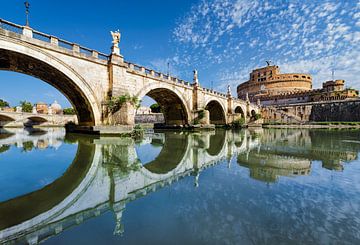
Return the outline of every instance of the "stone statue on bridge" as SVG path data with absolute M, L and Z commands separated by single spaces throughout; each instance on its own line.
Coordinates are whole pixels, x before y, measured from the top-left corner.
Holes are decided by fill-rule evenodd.
M 198 71 L 195 69 L 193 72 L 194 76 L 193 74 L 193 81 L 195 85 L 199 85 L 198 76 Z
M 120 43 L 121 34 L 119 30 L 118 30 L 114 32 L 112 31 L 111 30 L 112 40 L 113 38 L 112 45 L 113 43 L 112 49 L 112 53 L 115 54 L 120 55 L 119 43 Z

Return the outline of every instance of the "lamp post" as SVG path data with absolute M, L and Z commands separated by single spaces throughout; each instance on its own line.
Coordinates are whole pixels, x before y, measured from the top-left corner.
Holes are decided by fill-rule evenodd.
M 29 13 L 29 9 L 30 5 L 28 1 L 24 2 L 24 3 L 26 10 L 26 26 L 30 27 L 29 26 L 29 17 L 28 19 Z

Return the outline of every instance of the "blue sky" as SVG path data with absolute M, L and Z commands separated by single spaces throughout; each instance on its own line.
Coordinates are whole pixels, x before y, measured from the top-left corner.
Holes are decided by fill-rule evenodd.
M 338 1 L 333 0 L 325 1 L 313 0 L 293 1 L 271 0 L 225 0 L 193 1 L 187 0 L 155 1 L 54 1 L 32 0 L 30 12 L 30 24 L 33 28 L 108 54 L 111 44 L 110 31 L 120 29 L 122 35 L 120 47 L 125 59 L 166 73 L 166 63 L 170 63 L 170 72 L 186 80 L 192 81 L 192 69 L 198 69 L 201 86 L 211 87 L 224 92 L 229 83 L 235 96 L 236 85 L 247 80 L 249 72 L 255 68 L 265 65 L 265 60 L 271 60 L 280 67 L 282 72 L 307 72 L 313 75 L 314 87 L 320 87 L 322 82 L 331 79 L 331 72 L 334 68 L 336 79 L 345 79 L 348 85 L 360 89 L 360 0 Z M 13 105 L 23 98 L 34 102 L 39 101 L 52 102 L 55 98 L 62 104 L 68 105 L 65 98 L 56 90 L 45 83 L 31 77 L 9 72 L 0 71 L 0 79 L 2 86 L 0 97 L 6 99 Z M 21 24 L 25 22 L 23 0 L 13 0 L 1 2 L 0 18 Z

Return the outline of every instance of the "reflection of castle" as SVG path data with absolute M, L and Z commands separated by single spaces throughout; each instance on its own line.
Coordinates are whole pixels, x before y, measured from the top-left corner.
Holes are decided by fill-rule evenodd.
M 273 182 L 277 180 L 278 176 L 285 176 L 306 175 L 310 173 L 311 161 L 322 161 L 322 167 L 330 170 L 343 171 L 343 164 L 357 159 L 358 152 L 360 151 L 360 145 L 351 141 L 343 141 L 344 138 L 356 140 L 360 138 L 360 133 L 356 131 L 335 132 L 319 130 L 302 130 L 282 129 L 280 130 L 264 130 L 259 136 L 261 145 L 257 151 L 253 150 L 247 153 L 239 154 L 238 159 L 239 165 L 249 168 L 251 177 L 268 182 Z
M 312 79 L 310 75 L 297 73 L 291 74 L 281 74 L 278 66 L 273 65 L 273 66 L 268 65 L 269 66 L 257 69 L 251 71 L 249 80 L 241 84 L 237 87 L 238 97 L 242 99 L 246 99 L 248 94 L 249 99 L 254 102 L 260 100 L 263 105 L 271 105 L 288 104 L 310 102 L 324 101 L 341 100 L 356 98 L 358 99 L 359 93 L 356 89 L 344 88 L 345 80 L 326 81 L 321 89 L 312 89 Z
M 278 178 L 278 176 L 289 176 L 306 175 L 310 174 L 311 164 L 310 160 L 305 159 L 297 158 L 281 155 L 275 155 L 267 154 L 264 152 L 257 153 L 255 149 L 247 154 L 242 154 L 238 156 L 238 161 L 239 165 L 249 168 L 250 172 L 250 177 L 267 182 L 275 182 Z

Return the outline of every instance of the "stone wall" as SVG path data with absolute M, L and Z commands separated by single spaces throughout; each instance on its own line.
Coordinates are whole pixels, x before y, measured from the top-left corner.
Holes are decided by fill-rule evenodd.
M 139 114 L 135 115 L 135 123 L 163 123 L 165 122 L 164 117 L 162 113 L 153 113 L 149 114 Z
M 360 121 L 360 100 L 349 100 L 345 101 L 323 102 L 317 102 L 296 104 L 283 106 L 270 106 L 262 108 L 262 115 L 266 122 L 294 123 L 318 122 L 325 121 L 340 121 L 349 122 Z
M 347 122 L 354 121 L 360 121 L 360 100 L 355 101 L 350 101 L 339 103 L 333 102 L 335 103 L 320 104 L 316 104 L 312 106 L 310 117 L 310 121 L 349 121 Z

